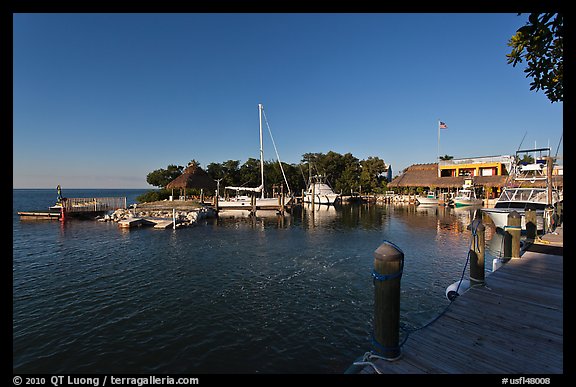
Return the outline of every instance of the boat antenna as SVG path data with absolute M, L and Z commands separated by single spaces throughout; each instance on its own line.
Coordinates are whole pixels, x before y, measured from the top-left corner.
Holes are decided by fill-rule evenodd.
M 518 152 L 519 152 L 522 146 L 522 144 L 527 134 L 527 130 L 522 139 L 514 156 L 513 162 L 511 166 L 511 170 L 508 175 L 505 181 L 504 186 L 508 186 L 511 176 L 515 175 L 516 166 L 518 163 L 518 159 L 517 161 L 518 156 Z
M 520 151 L 522 144 L 527 134 L 527 131 L 526 131 L 521 141 L 517 150 L 517 152 Z

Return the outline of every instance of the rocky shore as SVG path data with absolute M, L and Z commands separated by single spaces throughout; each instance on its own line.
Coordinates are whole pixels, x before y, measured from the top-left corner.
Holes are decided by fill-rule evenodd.
M 212 207 L 203 205 L 195 201 L 162 201 L 158 202 L 144 203 L 134 205 L 127 209 L 118 209 L 111 213 L 98 218 L 98 221 L 106 222 L 107 221 L 119 222 L 139 219 L 152 221 L 161 219 L 172 220 L 175 215 L 177 227 L 184 227 L 194 225 L 199 221 L 203 219 L 216 217 L 217 213 Z

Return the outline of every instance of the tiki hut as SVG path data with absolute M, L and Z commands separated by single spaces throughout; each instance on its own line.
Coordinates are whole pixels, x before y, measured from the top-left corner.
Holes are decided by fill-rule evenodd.
M 204 190 L 216 190 L 217 183 L 201 168 L 194 163 L 188 165 L 181 175 L 167 184 L 166 188 L 172 190 L 172 197 L 174 194 L 174 189 L 180 189 L 180 197 L 185 196 L 186 192 L 186 189 L 192 189 L 194 188 Z

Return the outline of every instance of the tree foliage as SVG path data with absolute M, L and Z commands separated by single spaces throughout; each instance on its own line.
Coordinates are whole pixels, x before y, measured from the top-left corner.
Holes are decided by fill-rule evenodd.
M 508 46 L 512 47 L 512 51 L 506 55 L 509 63 L 514 67 L 525 60 L 526 64 L 525 72 L 527 77 L 534 78 L 530 85 L 530 90 L 543 90 L 546 95 L 551 102 L 563 101 L 563 40 L 564 30 L 562 14 L 554 13 L 531 13 L 527 24 L 519 28 L 509 41 Z
M 305 153 L 302 157 L 302 161 L 298 164 L 292 164 L 282 163 L 282 169 L 277 161 L 264 161 L 265 189 L 267 196 L 271 196 L 273 191 L 280 192 L 280 186 L 284 185 L 284 192 L 288 192 L 284 179 L 283 170 L 292 193 L 297 194 L 307 187 L 309 176 L 322 175 L 326 177 L 327 181 L 336 192 L 346 195 L 352 192 L 375 193 L 384 192 L 386 185 L 386 172 L 388 167 L 383 160 L 377 157 L 369 157 L 365 160 L 360 160 L 350 153 L 342 154 L 331 151 L 325 153 Z M 221 163 L 213 162 L 207 165 L 206 171 L 210 177 L 220 181 L 221 196 L 225 186 L 236 186 L 255 187 L 259 186 L 261 181 L 260 166 L 260 159 L 249 158 L 243 165 L 237 160 L 228 160 Z M 170 165 L 165 169 L 158 169 L 148 174 L 147 183 L 159 187 L 163 187 L 183 172 L 183 166 Z M 160 193 L 149 194 L 155 198 L 159 197 Z M 190 161 L 198 164 L 195 160 Z
M 146 180 L 148 184 L 158 187 L 162 188 L 164 187 L 173 180 L 182 174 L 184 167 L 171 164 L 165 169 L 158 169 L 151 172 L 147 175 Z

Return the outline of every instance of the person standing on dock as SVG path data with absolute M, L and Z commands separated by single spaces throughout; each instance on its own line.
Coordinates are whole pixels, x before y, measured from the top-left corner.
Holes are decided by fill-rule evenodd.
M 55 204 L 61 204 L 63 198 L 62 197 L 61 187 L 59 184 L 57 187 L 57 203 Z

